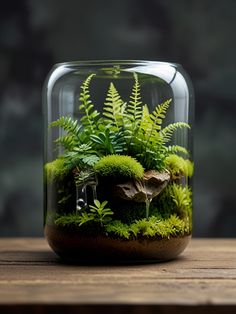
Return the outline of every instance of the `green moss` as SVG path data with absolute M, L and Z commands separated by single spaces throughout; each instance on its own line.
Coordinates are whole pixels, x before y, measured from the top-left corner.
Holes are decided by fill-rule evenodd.
M 182 236 L 191 232 L 191 226 L 188 219 L 181 219 L 176 215 L 172 215 L 166 219 L 160 217 L 152 216 L 148 218 L 145 218 L 138 220 L 131 224 L 126 224 L 118 220 L 114 220 L 101 227 L 101 225 L 90 221 L 90 222 L 81 225 L 81 219 L 79 215 L 74 214 L 64 215 L 56 219 L 55 223 L 57 226 L 71 229 L 75 229 L 79 234 L 102 234 L 110 236 L 114 238 L 118 238 L 130 240 L 132 239 L 149 238 L 168 238 L 172 236 Z
M 169 170 L 171 174 L 174 179 L 182 176 L 191 177 L 193 174 L 193 163 L 189 160 L 183 158 L 179 156 L 174 154 L 170 154 L 165 160 L 165 165 L 167 169 L 168 170 Z
M 112 155 L 108 155 L 102 158 L 95 164 L 94 168 L 96 173 L 103 177 L 124 178 L 142 179 L 144 172 L 143 166 L 135 159 L 129 156 L 119 155 L 116 154 Z
M 190 219 L 192 216 L 192 192 L 189 186 L 184 186 L 174 183 L 172 183 L 167 186 L 161 194 L 160 197 L 153 201 L 154 205 L 155 203 L 156 208 L 158 208 L 161 215 L 166 218 L 170 216 L 175 213 L 180 217 L 183 218 L 189 217 Z
M 70 214 L 66 215 L 62 215 L 54 220 L 56 225 L 65 227 L 66 226 L 75 226 L 79 227 L 80 223 L 81 223 L 81 219 L 79 215 L 75 214 Z
M 194 163 L 192 161 L 188 160 L 186 160 L 186 167 L 188 176 L 190 179 L 193 175 L 194 171 Z
M 179 218 L 179 217 L 175 215 L 171 215 L 169 218 L 165 219 L 158 217 L 152 216 L 147 219 L 145 218 L 140 220 L 136 220 L 134 223 L 129 225 L 121 222 L 122 221 L 114 221 L 110 223 L 106 226 L 106 230 L 109 235 L 113 236 L 117 236 L 126 239 L 145 237 L 149 238 L 154 237 L 168 238 L 171 236 L 181 236 L 187 233 L 189 233 L 190 229 L 188 222 Z
M 47 163 L 44 167 L 46 182 L 52 182 L 56 179 L 62 179 L 68 174 L 69 170 L 65 165 L 65 159 L 61 157 L 60 157 L 51 162 Z

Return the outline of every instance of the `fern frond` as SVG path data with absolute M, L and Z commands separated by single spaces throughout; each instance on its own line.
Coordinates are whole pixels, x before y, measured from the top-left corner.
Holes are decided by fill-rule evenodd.
M 105 120 L 106 124 L 113 126 L 115 126 L 118 131 L 120 130 L 123 125 L 123 116 L 125 105 L 120 96 L 113 83 L 110 83 L 106 99 L 106 101 L 104 104 L 103 111 L 103 115 L 104 115 L 106 119 Z
M 84 127 L 88 128 L 88 131 L 94 133 L 96 127 L 99 114 L 94 108 L 94 106 L 90 98 L 90 93 L 89 89 L 91 81 L 95 74 L 90 74 L 92 75 L 88 76 L 81 86 L 82 91 L 81 91 L 79 99 L 81 102 L 81 106 L 80 104 L 79 108 L 83 114 L 82 118 L 80 119 Z
M 73 149 L 73 148 L 75 144 L 75 140 L 74 136 L 68 135 L 64 135 L 66 136 L 62 136 L 56 139 L 55 142 L 58 146 L 63 146 L 66 151 L 68 151 L 72 149 Z
M 129 102 L 128 103 L 126 111 L 127 112 L 127 116 L 131 122 L 135 124 L 135 125 L 137 128 L 140 123 L 142 115 L 142 104 L 140 90 L 140 82 L 139 84 L 137 73 L 134 73 L 134 84 L 132 88 L 132 91 Z
M 166 150 L 168 154 L 175 154 L 180 153 L 184 155 L 189 156 L 189 152 L 188 151 L 185 147 L 177 145 L 173 145 L 166 147 Z
M 155 130 L 160 131 L 162 127 L 162 123 L 166 116 L 166 113 L 172 100 L 171 98 L 163 103 L 157 106 L 155 110 L 150 114 L 150 119 L 151 119 L 153 123 L 153 128 L 154 126 Z
M 139 130 L 142 118 L 143 109 L 140 92 L 140 84 L 138 80 L 138 77 L 136 73 L 133 73 L 134 79 L 134 85 L 133 85 L 131 94 L 130 99 L 125 109 L 124 116 L 124 133 L 127 144 L 127 150 L 126 150 L 128 154 L 132 154 L 132 149 L 135 145 L 135 140 L 138 130 Z
M 72 117 L 66 116 L 62 116 L 57 120 L 53 122 L 48 126 L 51 127 L 55 127 L 57 126 L 63 129 L 67 134 L 62 136 L 58 137 L 55 141 L 56 144 L 63 147 L 66 151 L 70 150 L 80 141 L 79 136 L 80 136 L 81 126 L 78 125 L 78 121 L 71 118 Z
M 184 122 L 175 122 L 165 127 L 165 128 L 160 131 L 160 135 L 162 136 L 163 140 L 164 144 L 165 143 L 169 142 L 172 138 L 174 132 L 179 129 L 186 128 L 190 129 L 190 125 Z
M 58 119 L 50 124 L 49 127 L 55 127 L 57 126 L 62 128 L 68 135 L 73 135 L 71 136 L 77 137 L 80 131 L 80 126 L 78 125 L 78 121 L 68 116 L 63 116 Z

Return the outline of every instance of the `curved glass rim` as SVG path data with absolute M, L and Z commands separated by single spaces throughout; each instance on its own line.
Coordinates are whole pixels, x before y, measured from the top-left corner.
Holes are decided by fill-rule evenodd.
M 181 67 L 181 64 L 176 63 L 172 62 L 161 61 L 149 60 L 108 60 L 104 59 L 106 60 L 85 60 L 77 61 L 79 60 L 66 62 L 57 63 L 53 66 L 55 67 L 66 66 L 82 66 L 80 67 L 87 66 L 105 66 L 124 65 L 139 65 L 141 66 L 154 64 L 152 65 L 161 65 L 166 66 L 168 65 L 174 67 Z

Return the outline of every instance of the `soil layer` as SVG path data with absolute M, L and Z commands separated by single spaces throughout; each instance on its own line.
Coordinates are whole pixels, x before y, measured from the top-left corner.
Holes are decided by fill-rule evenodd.
M 176 258 L 186 247 L 191 239 L 191 235 L 179 236 L 167 238 L 144 238 L 129 240 L 125 240 L 117 238 L 112 238 L 105 235 L 91 236 L 84 236 L 68 229 L 59 227 L 52 225 L 45 225 L 45 235 L 51 248 L 64 260 L 70 262 L 85 262 L 91 264 L 99 262 L 113 263 L 132 262 L 157 262 L 170 260 Z

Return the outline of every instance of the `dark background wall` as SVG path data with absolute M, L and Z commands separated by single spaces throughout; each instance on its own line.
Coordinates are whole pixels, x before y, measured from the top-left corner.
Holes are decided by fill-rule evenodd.
M 235 165 L 236 151 L 236 0 L 118 0 L 25 0 L 17 1 L 9 0 L 1 2 L 0 15 L 0 202 L 0 236 L 37 236 L 43 234 L 42 223 L 43 206 L 42 167 L 43 144 L 41 102 L 41 91 L 44 79 L 53 64 L 62 61 L 97 59 L 141 59 L 180 62 L 192 78 L 196 96 L 195 153 L 194 208 L 194 236 L 236 236 L 236 194 L 235 187 L 236 169 Z

